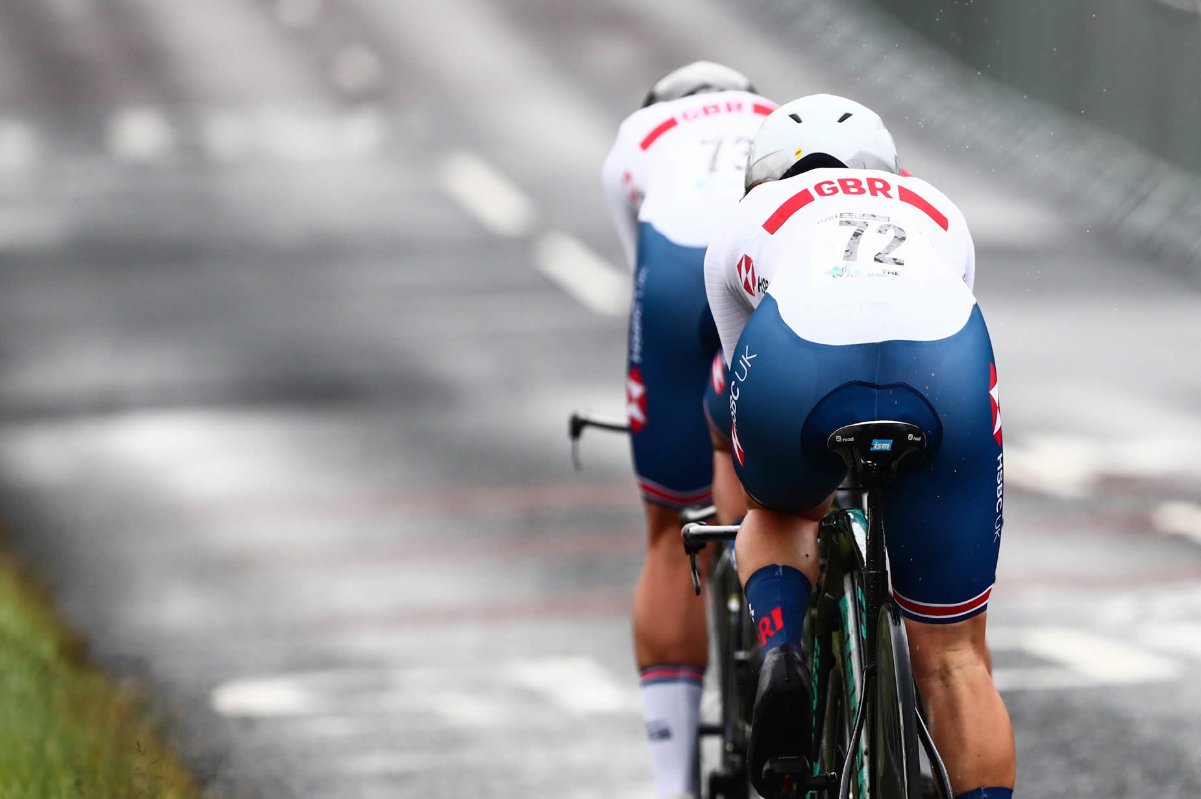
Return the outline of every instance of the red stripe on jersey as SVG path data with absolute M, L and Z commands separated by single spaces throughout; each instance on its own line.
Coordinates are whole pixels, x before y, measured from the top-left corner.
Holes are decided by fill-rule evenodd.
M 927 214 L 932 219 L 942 228 L 947 231 L 949 224 L 948 218 L 939 211 L 926 200 L 915 192 L 904 186 L 899 186 L 898 199 L 912 205 Z
M 678 121 L 673 117 L 665 121 L 651 131 L 642 141 L 640 145 L 641 149 L 645 151 L 662 135 L 673 128 L 678 125 Z
M 814 200 L 814 197 L 810 189 L 806 188 L 793 196 L 786 201 L 763 223 L 763 227 L 768 233 L 773 235 L 793 214 Z
M 753 105 L 753 113 L 760 115 L 770 115 L 775 107 L 757 103 Z

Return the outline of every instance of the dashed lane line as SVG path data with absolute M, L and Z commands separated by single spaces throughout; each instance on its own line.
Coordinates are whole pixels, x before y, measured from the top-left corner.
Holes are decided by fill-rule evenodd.
M 1194 503 L 1181 501 L 1174 501 L 1161 504 L 1153 511 L 1151 519 L 1153 527 L 1160 532 L 1182 537 L 1197 543 L 1201 543 L 1201 506 Z
M 466 152 L 453 152 L 446 157 L 441 166 L 439 179 L 442 187 L 460 206 L 492 233 L 509 238 L 522 238 L 532 233 L 538 216 L 534 203 L 506 177 L 481 158 Z
M 0 119 L 0 167 L 11 168 L 20 168 L 28 166 L 34 163 L 38 156 L 37 139 L 32 126 L 15 120 Z
M 507 725 L 522 708 L 548 706 L 574 715 L 628 713 L 639 708 L 634 679 L 627 686 L 596 661 L 583 655 L 522 659 L 490 664 L 485 670 L 416 668 L 382 669 L 361 668 L 284 674 L 234 680 L 220 685 L 210 694 L 210 706 L 219 714 L 230 717 L 277 718 L 320 716 L 376 716 L 401 713 L 433 715 L 448 723 L 499 726 Z M 530 695 L 538 696 L 542 701 L 530 704 Z
M 481 158 L 471 153 L 459 151 L 449 154 L 443 161 L 439 177 L 442 188 L 468 213 L 492 233 L 507 238 L 524 238 L 534 234 L 538 216 L 534 202 L 505 176 Z M 537 269 L 585 307 L 601 316 L 621 316 L 628 310 L 630 298 L 630 281 L 626 273 L 614 266 L 577 238 L 566 233 L 552 230 L 539 234 L 533 243 L 533 254 Z
M 346 726 L 354 716 L 369 720 L 391 714 L 427 714 L 442 718 L 443 723 L 503 726 L 533 706 L 578 716 L 632 713 L 640 706 L 636 680 L 621 678 L 594 658 L 582 655 L 525 658 L 451 669 L 413 668 L 350 668 L 326 671 L 298 672 L 237 679 L 218 686 L 210 694 L 210 707 L 226 717 L 279 718 L 339 717 Z M 1193 640 L 1198 624 L 1182 622 L 1158 627 L 1152 639 L 1141 635 L 1128 642 L 1070 627 L 993 627 L 988 636 L 993 651 L 1020 651 L 1037 661 L 1031 666 L 997 667 L 993 676 L 1001 691 L 1059 690 L 1140 684 L 1178 679 L 1185 671 L 1186 661 L 1157 652 L 1147 645 Z M 1185 657 L 1201 657 L 1201 647 L 1171 646 Z
M 159 162 L 173 153 L 176 143 L 176 132 L 164 114 L 152 108 L 128 108 L 110 117 L 107 135 L 107 146 L 111 155 L 118 160 L 137 163 Z
M 989 631 L 989 644 L 995 650 L 1020 650 L 1048 664 L 1029 667 L 997 668 L 994 673 L 994 679 L 1000 691 L 1049 690 L 1092 687 L 1106 685 L 1127 685 L 1175 679 L 1183 673 L 1183 664 L 1177 660 L 1163 656 L 1134 645 L 1075 629 L 1054 627 L 1010 628 L 1000 627 Z
M 628 311 L 631 293 L 631 281 L 627 275 L 613 266 L 581 241 L 565 233 L 551 231 L 541 236 L 534 244 L 535 258 L 539 271 L 557 284 L 571 296 L 591 310 L 603 316 L 620 316 Z

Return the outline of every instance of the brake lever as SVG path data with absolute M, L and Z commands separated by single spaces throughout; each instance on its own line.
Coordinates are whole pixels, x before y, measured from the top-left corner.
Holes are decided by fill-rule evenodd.
M 573 465 L 576 471 L 582 470 L 582 464 L 579 454 L 579 441 L 586 427 L 594 427 L 615 432 L 629 433 L 630 429 L 628 424 L 601 419 L 576 412 L 573 412 L 569 417 L 569 437 L 571 441 L 571 453 Z
M 689 550 L 690 570 L 694 591 L 697 596 L 700 596 L 702 592 L 702 587 L 700 575 L 700 571 L 697 558 L 697 552 Z

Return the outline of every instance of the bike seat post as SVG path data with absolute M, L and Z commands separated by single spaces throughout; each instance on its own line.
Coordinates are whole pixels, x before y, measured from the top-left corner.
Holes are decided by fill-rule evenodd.
M 880 506 L 882 488 L 894 477 L 901 462 L 911 455 L 925 453 L 926 436 L 920 427 L 909 423 L 894 421 L 873 421 L 848 425 L 835 430 L 828 438 L 827 447 L 842 457 L 847 466 L 854 484 L 865 492 L 865 510 L 868 524 L 866 545 L 864 582 L 867 637 L 865 664 L 869 671 L 874 669 L 876 661 L 876 636 L 877 618 L 889 590 L 883 517 Z

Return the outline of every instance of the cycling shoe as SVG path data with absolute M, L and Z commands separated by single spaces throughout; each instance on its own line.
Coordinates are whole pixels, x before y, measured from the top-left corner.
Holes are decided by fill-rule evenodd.
M 788 783 L 787 778 L 763 779 L 763 769 L 765 762 L 778 757 L 806 758 L 810 747 L 812 700 L 811 678 L 801 648 L 794 644 L 785 644 L 768 651 L 763 659 L 754 705 L 748 752 L 748 769 L 753 787 L 766 799 L 779 796 Z

